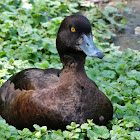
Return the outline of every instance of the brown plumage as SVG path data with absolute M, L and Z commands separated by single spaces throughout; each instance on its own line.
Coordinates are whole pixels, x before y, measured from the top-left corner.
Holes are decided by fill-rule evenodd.
M 65 129 L 66 125 L 70 124 L 73 121 L 80 124 L 84 123 L 88 119 L 93 119 L 93 122 L 100 125 L 104 125 L 112 118 L 113 112 L 113 108 L 111 103 L 107 97 L 99 90 L 95 83 L 88 78 L 85 72 L 84 67 L 86 55 L 102 58 L 103 54 L 95 47 L 91 39 L 91 26 L 88 20 L 84 16 L 80 15 L 73 15 L 65 18 L 60 27 L 57 36 L 57 41 L 56 41 L 58 53 L 63 64 L 63 68 L 61 71 L 57 69 L 47 69 L 45 70 L 33 68 L 24 70 L 11 77 L 0 89 L 0 115 L 10 124 L 15 126 L 19 129 L 23 129 L 25 127 L 32 129 L 32 124 L 46 125 L 50 128 L 55 129 Z M 73 33 L 70 29 L 74 27 L 75 31 Z

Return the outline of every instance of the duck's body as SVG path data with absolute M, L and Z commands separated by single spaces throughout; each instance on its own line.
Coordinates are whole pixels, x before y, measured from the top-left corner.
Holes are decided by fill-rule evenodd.
M 84 69 L 85 59 L 86 55 L 80 50 L 76 51 L 76 55 L 72 52 L 73 48 L 68 47 L 67 52 L 64 47 L 65 47 L 67 43 L 63 44 L 60 39 L 65 20 L 64 20 L 62 24 L 58 33 L 57 40 L 57 48 L 60 55 L 61 60 L 63 64 L 63 68 L 62 71 L 55 69 L 48 69 L 44 70 L 40 69 L 27 69 L 18 73 L 14 76 L 9 79 L 0 89 L 0 113 L 2 117 L 6 119 L 8 123 L 13 125 L 20 129 L 27 127 L 31 129 L 33 124 L 46 125 L 50 128 L 55 129 L 62 128 L 60 129 L 65 129 L 65 126 L 69 124 L 73 121 L 80 124 L 84 123 L 88 119 L 92 119 L 97 124 L 101 125 L 105 125 L 108 121 L 108 120 L 112 119 L 113 111 L 112 105 L 108 98 L 98 89 L 95 83 L 88 78 L 86 74 Z M 83 16 L 78 15 L 81 19 Z

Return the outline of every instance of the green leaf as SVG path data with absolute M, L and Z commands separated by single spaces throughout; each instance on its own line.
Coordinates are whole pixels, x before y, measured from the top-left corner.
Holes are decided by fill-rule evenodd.
M 130 122 L 126 124 L 126 127 L 133 127 L 134 125 L 134 123 L 132 122 Z
M 47 126 L 42 126 L 41 128 L 41 132 L 44 132 L 44 134 L 47 130 Z
M 0 77 L 4 77 L 6 75 L 7 71 L 8 70 L 0 70 Z
M 81 125 L 74 123 L 76 122 L 71 122 L 71 125 L 67 125 L 66 128 L 69 130 L 74 130 L 74 129 L 79 127 Z
M 117 8 L 111 6 L 109 7 L 105 7 L 105 10 L 110 13 L 116 13 L 118 11 Z
M 127 22 L 128 21 L 124 18 L 120 21 L 122 24 L 126 24 Z
M 114 71 L 108 70 L 104 70 L 103 72 L 102 70 L 102 75 L 105 77 L 112 79 L 114 79 L 116 74 Z
M 21 37 L 26 37 L 24 36 L 28 35 L 32 33 L 32 26 L 28 24 L 24 24 L 26 25 L 21 26 L 17 29 L 18 33 Z
M 35 133 L 35 135 L 37 138 L 41 138 L 41 131 L 39 131 Z
M 109 130 L 105 127 L 107 126 L 94 126 L 92 130 L 93 130 L 94 133 L 98 134 L 98 136 L 99 138 L 108 139 L 110 135 L 109 132 Z
M 15 127 L 13 126 L 8 126 L 8 128 L 7 128 L 11 133 L 16 134 L 17 134 L 17 131 Z
M 17 137 L 16 136 L 12 136 L 8 139 L 11 140 L 17 140 Z
M 131 139 L 135 139 L 139 140 L 140 138 L 140 132 L 138 131 L 135 131 L 131 132 Z
M 4 56 L 6 53 L 7 52 L 0 52 L 0 57 Z
M 70 132 L 68 131 L 63 131 L 64 138 L 69 138 L 70 136 Z
M 35 124 L 33 126 L 36 130 L 40 130 L 41 127 L 39 125 Z
M 55 46 L 50 44 L 48 44 L 45 49 L 49 51 L 54 54 L 57 54 L 58 53 Z
M 4 134 L 8 140 L 9 137 L 10 139 L 11 133 L 12 132 L 6 131 L 5 131 Z
M 95 133 L 91 130 L 87 130 L 88 137 L 91 139 L 93 139 L 95 137 Z
M 120 74 L 124 73 L 126 67 L 126 63 L 118 63 L 114 66 L 117 66 L 115 68 L 116 72 Z
M 116 95 L 114 95 L 113 97 L 112 95 L 111 102 L 114 103 L 118 103 L 124 100 L 124 98 L 122 97 L 120 97 Z
M 81 129 L 86 130 L 91 129 L 91 125 L 90 127 L 89 124 L 85 123 L 81 125 Z
M 24 128 L 21 132 L 19 129 L 18 133 L 22 136 L 28 136 L 32 135 L 31 131 L 27 128 Z

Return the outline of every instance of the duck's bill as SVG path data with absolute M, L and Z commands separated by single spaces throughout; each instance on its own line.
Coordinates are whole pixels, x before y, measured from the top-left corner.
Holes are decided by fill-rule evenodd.
M 104 55 L 98 48 L 97 49 L 93 41 L 92 36 L 91 34 L 88 38 L 88 36 L 84 34 L 83 37 L 83 42 L 80 46 L 80 47 L 87 56 L 93 57 L 97 57 L 101 59 L 105 56 Z

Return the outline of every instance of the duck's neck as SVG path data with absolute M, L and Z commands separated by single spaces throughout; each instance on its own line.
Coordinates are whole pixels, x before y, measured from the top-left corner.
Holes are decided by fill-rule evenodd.
M 76 73 L 79 72 L 77 73 L 82 72 L 84 74 L 85 73 L 85 69 L 84 68 L 86 55 L 84 54 L 72 54 L 70 55 L 65 55 L 61 56 L 61 60 L 63 64 L 63 72 L 74 72 Z

